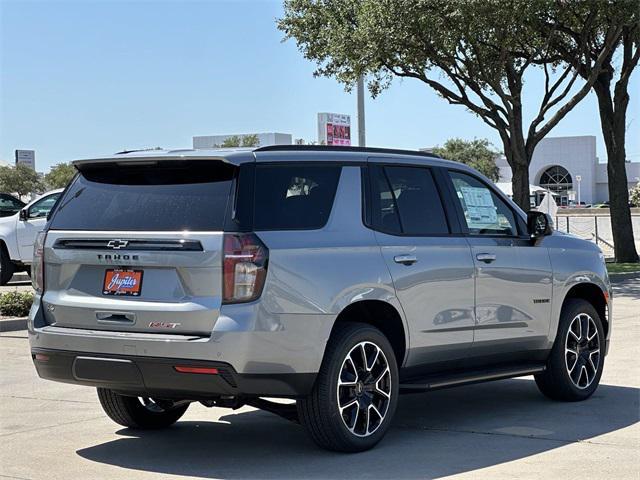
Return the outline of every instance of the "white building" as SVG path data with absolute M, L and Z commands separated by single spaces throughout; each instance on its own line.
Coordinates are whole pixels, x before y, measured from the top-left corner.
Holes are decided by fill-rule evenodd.
M 207 149 L 216 148 L 223 144 L 224 141 L 229 138 L 235 136 L 242 138 L 255 134 L 249 133 L 243 134 L 216 135 L 204 136 L 193 136 L 193 149 Z M 289 145 L 293 143 L 291 134 L 279 133 L 272 132 L 270 133 L 255 133 L 259 141 L 259 146 L 280 145 Z
M 576 136 L 574 137 L 552 137 L 543 139 L 536 147 L 530 167 L 530 183 L 553 191 L 559 205 L 566 205 L 573 202 L 583 202 L 587 204 L 599 203 L 608 201 L 607 163 L 599 163 L 596 153 L 596 136 Z M 627 162 L 626 166 L 629 190 L 640 182 L 640 162 Z M 510 182 L 512 177 L 511 170 L 504 157 L 500 157 L 496 162 L 500 170 L 500 182 Z

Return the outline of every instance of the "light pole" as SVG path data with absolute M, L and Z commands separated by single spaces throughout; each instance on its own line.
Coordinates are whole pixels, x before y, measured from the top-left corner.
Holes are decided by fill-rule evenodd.
M 365 118 L 364 95 L 364 78 L 361 74 L 358 79 L 357 84 L 357 110 L 358 132 L 358 145 L 362 147 L 366 146 L 365 127 Z
M 581 203 L 581 179 L 582 179 L 581 175 L 576 175 L 576 179 L 578 186 L 578 190 L 577 195 L 578 193 L 578 207 L 580 207 Z

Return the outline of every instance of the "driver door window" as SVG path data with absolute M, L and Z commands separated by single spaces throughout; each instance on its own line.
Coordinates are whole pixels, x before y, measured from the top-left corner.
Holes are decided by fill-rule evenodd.
M 31 206 L 28 211 L 28 219 L 45 218 L 51 210 L 55 204 L 60 194 L 53 194 L 42 199 L 38 201 Z
M 455 191 L 456 197 L 460 205 L 469 233 L 473 235 L 512 236 L 518 236 L 517 224 L 513 212 L 504 201 L 497 196 L 488 186 L 472 176 L 456 171 L 451 171 L 450 175 Z
M 54 193 L 43 198 L 37 201 L 30 206 L 27 211 L 27 219 L 19 221 L 17 227 L 18 248 L 21 259 L 27 263 L 32 262 L 34 240 L 38 232 L 42 230 L 46 223 L 48 214 L 55 204 L 61 193 Z

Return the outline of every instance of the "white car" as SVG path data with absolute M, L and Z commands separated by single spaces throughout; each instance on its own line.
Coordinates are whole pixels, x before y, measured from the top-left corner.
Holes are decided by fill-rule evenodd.
M 29 272 L 33 257 L 33 245 L 37 233 L 43 229 L 46 223 L 48 214 L 64 189 L 58 189 L 47 192 L 25 206 L 17 213 L 11 216 L 0 218 L 0 285 L 6 285 L 16 271 L 25 271 Z

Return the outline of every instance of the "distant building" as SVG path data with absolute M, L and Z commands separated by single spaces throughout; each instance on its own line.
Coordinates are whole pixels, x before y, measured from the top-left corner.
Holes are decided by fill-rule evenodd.
M 566 205 L 580 201 L 589 204 L 605 202 L 609 200 L 608 189 L 607 163 L 599 163 L 596 153 L 596 136 L 577 136 L 573 137 L 553 137 L 545 138 L 536 146 L 530 168 L 530 183 L 552 191 L 558 205 Z M 627 162 L 626 167 L 629 190 L 640 182 L 640 162 Z M 505 157 L 501 156 L 496 161 L 500 171 L 500 182 L 511 182 L 512 173 Z
M 272 133 L 255 133 L 235 134 L 224 135 L 194 136 L 193 139 L 193 149 L 204 149 L 217 148 L 222 145 L 225 140 L 236 135 L 241 138 L 251 135 L 257 135 L 259 142 L 259 146 L 280 145 L 290 145 L 294 142 L 291 134 L 279 133 L 272 132 Z

